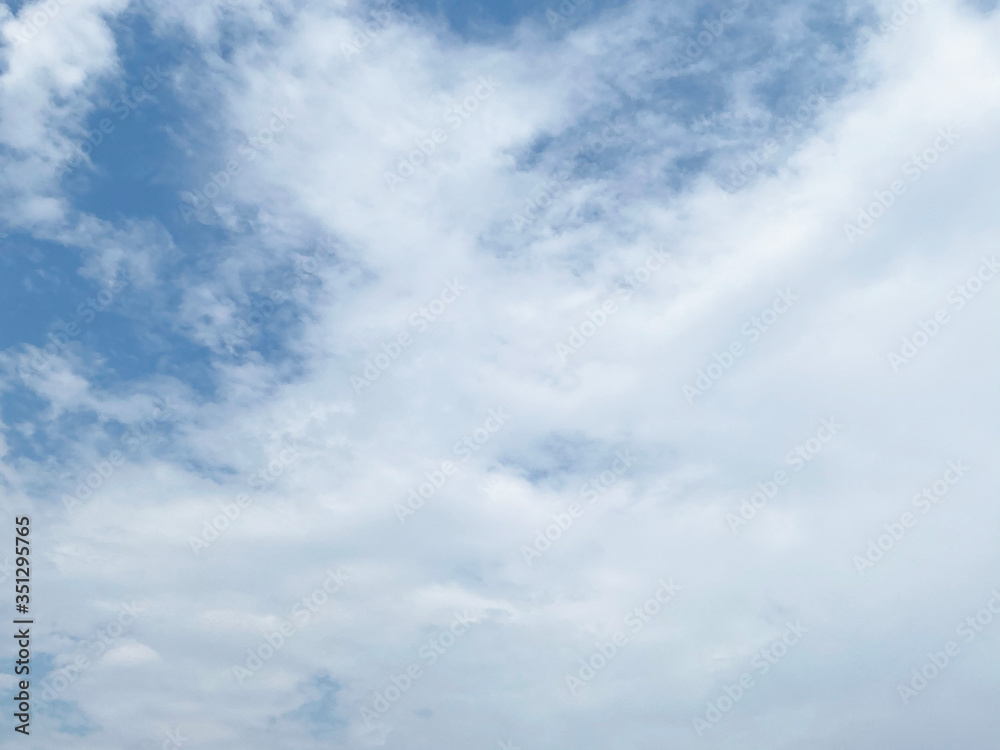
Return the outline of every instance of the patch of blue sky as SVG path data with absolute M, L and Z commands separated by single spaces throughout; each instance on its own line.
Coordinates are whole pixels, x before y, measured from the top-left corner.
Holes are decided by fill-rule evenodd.
M 322 739 L 346 727 L 346 721 L 338 715 L 338 702 L 337 695 L 341 688 L 339 684 L 328 675 L 317 675 L 310 679 L 304 690 L 310 699 L 294 710 L 285 714 L 278 718 L 278 726 L 283 726 L 287 722 L 303 723 L 310 735 L 316 739 Z
M 48 706 L 47 713 L 55 722 L 57 730 L 61 733 L 79 737 L 85 737 L 93 733 L 98 728 L 94 721 L 80 708 L 79 704 L 73 701 L 55 700 Z M 47 712 L 41 711 L 43 715 Z
M 106 81 L 76 145 L 89 154 L 91 165 L 73 165 L 64 175 L 64 183 L 77 208 L 109 221 L 121 217 L 156 219 L 173 231 L 176 220 L 176 182 L 180 177 L 177 165 L 185 162 L 177 137 L 184 133 L 191 118 L 187 103 L 179 99 L 168 78 L 171 64 L 181 54 L 176 46 L 154 35 L 142 17 L 130 18 L 131 25 L 118 24 L 116 38 L 122 69 L 121 75 Z
M 622 0 L 544 0 L 540 3 L 529 0 L 495 0 L 491 2 L 460 0 L 416 0 L 412 4 L 400 3 L 406 9 L 432 19 L 440 19 L 451 31 L 467 41 L 495 40 L 507 35 L 523 21 L 534 21 L 558 33 L 585 24 L 606 9 L 612 9 L 626 5 Z M 548 12 L 556 13 L 559 20 L 553 21 Z
M 42 347 L 49 343 L 48 335 L 58 318 L 68 319 L 75 316 L 78 304 L 85 304 L 87 296 L 95 294 L 98 290 L 92 283 L 79 275 L 80 260 L 78 253 L 55 243 L 44 242 L 22 233 L 12 233 L 2 239 L 3 251 L 0 255 L 0 295 L 5 301 L 4 321 L 0 329 L 0 351 L 22 343 Z
M 97 724 L 73 701 L 55 698 L 47 700 L 35 700 L 32 705 L 44 722 L 61 733 L 79 737 L 86 737 L 97 729 Z M 32 671 L 32 682 L 36 699 L 45 690 L 44 685 L 53 672 L 55 663 L 53 655 L 46 652 L 37 651 L 32 653 L 31 665 Z
M 535 486 L 548 486 L 558 490 L 564 488 L 568 482 L 595 466 L 604 465 L 613 459 L 616 447 L 589 438 L 582 434 L 566 434 L 554 432 L 539 441 L 519 451 L 508 451 L 498 462 L 508 470 L 519 474 Z

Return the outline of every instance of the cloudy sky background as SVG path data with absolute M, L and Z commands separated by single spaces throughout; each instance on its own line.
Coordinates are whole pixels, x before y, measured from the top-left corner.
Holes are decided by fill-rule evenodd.
M 798 748 L 988 746 L 998 735 L 1000 621 L 958 634 L 1000 587 L 997 447 L 1000 275 L 992 281 L 1000 231 L 1000 21 L 993 2 L 696 3 L 602 2 L 556 5 L 321 2 L 53 0 L 0 5 L 0 288 L 0 478 L 5 518 L 32 516 L 33 735 L 11 739 L 31 748 L 403 748 Z M 961 651 L 905 703 L 899 688 L 952 640 Z M 620 630 L 629 640 L 578 690 L 565 680 Z M 789 481 L 744 524 L 735 524 L 743 501 L 780 470 Z M 951 461 L 968 469 L 925 514 L 913 497 L 944 477 Z M 305 621 L 291 614 L 334 570 L 347 578 Z M 908 511 L 916 522 L 871 566 L 857 562 Z M 661 591 L 665 580 L 680 590 L 634 633 L 628 614 Z M 248 676 L 237 670 L 286 622 L 295 631 Z M 948 318 L 904 363 L 890 359 L 941 309 Z M 406 499 L 449 461 L 456 468 L 412 516 Z M 807 631 L 764 674 L 759 653 L 788 635 L 789 624 Z M 711 707 L 747 672 L 754 684 L 714 721 Z M 377 701 L 415 663 L 420 675 L 382 712 Z M 457 614 L 475 620 L 430 662 Z M 13 692 L 13 650 L 5 639 L 0 687 Z M 734 342 L 744 346 L 715 380 L 706 372 Z M 902 185 L 886 211 L 871 205 Z

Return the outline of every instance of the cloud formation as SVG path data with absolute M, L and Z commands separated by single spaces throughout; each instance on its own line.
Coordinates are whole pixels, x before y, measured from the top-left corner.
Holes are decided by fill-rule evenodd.
M 36 708 L 30 747 L 679 747 L 931 747 L 988 744 L 995 735 L 997 639 L 991 628 L 997 576 L 997 351 L 988 334 L 997 317 L 996 134 L 1000 125 L 1000 22 L 995 11 L 959 2 L 792 4 L 565 3 L 535 8 L 510 22 L 459 28 L 427 6 L 352 2 L 50 2 L 3 7 L 0 130 L 4 238 L 12 329 L 0 354 L 0 479 L 6 516 L 32 515 L 38 680 L 54 693 Z M 0 683 L 13 692 L 16 678 L 2 665 Z M 139 105 L 118 121 L 123 95 Z

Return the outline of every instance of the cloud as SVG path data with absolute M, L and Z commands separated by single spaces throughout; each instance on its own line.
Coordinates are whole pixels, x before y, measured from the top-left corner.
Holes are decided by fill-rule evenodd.
M 96 84 L 124 64 L 104 18 L 126 12 L 123 4 L 80 6 L 72 46 L 66 5 L 28 46 L 10 48 L 2 85 L 25 101 L 30 125 L 4 124 L 5 162 L 34 176 L 8 182 L 7 228 L 84 251 L 71 271 L 97 285 L 127 274 L 119 313 L 135 325 L 112 339 L 81 336 L 43 374 L 17 375 L 44 342 L 20 342 L 3 352 L 6 508 L 38 517 L 35 561 L 51 607 L 38 649 L 63 655 L 110 619 L 100 601 L 142 599 L 145 614 L 67 694 L 106 747 L 152 742 L 176 725 L 202 747 L 460 745 L 579 746 L 936 746 L 939 735 L 986 742 L 996 679 L 985 669 L 997 647 L 986 631 L 905 706 L 896 690 L 988 600 L 995 582 L 995 351 L 981 335 L 996 318 L 997 298 L 988 281 L 959 307 L 952 295 L 996 255 L 997 16 L 962 3 L 911 4 L 758 5 L 674 6 L 644 2 L 600 8 L 554 35 L 543 16 L 521 19 L 496 39 L 468 39 L 414 11 L 345 3 L 132 6 L 120 23 L 148 22 L 161 39 L 183 47 L 166 78 L 193 116 L 172 131 L 184 160 L 165 154 L 155 218 L 80 208 L 54 175 L 73 129 L 85 126 Z M 968 475 L 863 574 L 853 562 L 956 460 L 969 464 Z M 97 469 L 124 436 L 148 437 L 71 513 L 56 500 Z M 190 358 L 165 354 L 139 373 L 121 374 L 108 364 L 122 347 L 144 352 L 150 331 Z M 950 318 L 903 368 L 889 357 L 941 308 Z M 677 581 L 678 595 L 635 631 L 629 621 L 667 582 Z M 351 566 L 350 581 L 320 605 L 311 599 L 338 566 Z M 168 396 L 171 410 L 140 430 L 157 396 Z M 243 684 L 232 675 L 254 654 L 262 666 Z M 416 491 L 420 510 L 401 523 L 396 509 Z M 195 555 L 190 542 L 209 527 L 220 533 Z M 734 535 L 731 520 L 749 503 L 752 520 Z M 456 616 L 477 621 L 457 635 Z
M 132 666 L 160 661 L 159 656 L 152 648 L 140 643 L 127 643 L 112 649 L 103 657 L 103 661 L 110 665 Z

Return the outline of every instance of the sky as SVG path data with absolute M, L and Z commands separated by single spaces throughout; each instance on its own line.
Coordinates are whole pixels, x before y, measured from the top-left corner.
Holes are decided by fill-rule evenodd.
M 567 0 L 561 3 L 327 0 L 47 0 L 0 4 L 0 495 L 7 539 L 30 517 L 30 734 L 15 735 L 20 686 L 13 623 L 0 648 L 5 742 L 36 750 L 286 748 L 677 750 L 859 750 L 990 746 L 998 734 L 1000 624 L 997 317 L 1000 310 L 1000 18 L 995 1 L 830 2 Z M 0 549 L 3 612 L 14 613 L 17 552 Z

